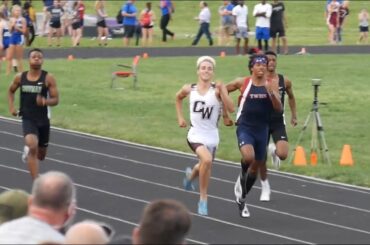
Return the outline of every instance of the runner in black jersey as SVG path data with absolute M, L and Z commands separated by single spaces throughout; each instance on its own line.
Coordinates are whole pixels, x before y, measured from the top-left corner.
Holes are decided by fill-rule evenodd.
M 293 93 L 291 81 L 282 75 L 276 72 L 277 60 L 277 56 L 275 52 L 269 51 L 265 52 L 268 59 L 267 74 L 267 79 L 278 85 L 279 89 L 280 96 L 281 102 L 283 106 L 283 111 L 279 112 L 272 112 L 269 127 L 269 138 L 271 134 L 274 144 L 271 143 L 269 146 L 269 151 L 274 166 L 277 168 L 280 166 L 280 161 L 287 158 L 289 146 L 288 139 L 286 131 L 286 127 L 284 110 L 285 94 L 289 95 L 288 96 L 288 103 L 290 108 L 291 114 L 291 118 L 290 122 L 293 127 L 297 125 L 297 120 L 296 105 L 295 98 Z M 258 165 L 261 181 L 261 192 L 260 201 L 270 201 L 270 187 L 269 183 L 267 179 L 267 175 L 266 158 L 263 164 Z
M 33 179 L 37 178 L 39 170 L 38 163 L 39 160 L 44 160 L 46 155 L 49 140 L 50 126 L 50 106 L 56 106 L 59 101 L 59 97 L 55 77 L 42 69 L 43 59 L 43 52 L 39 49 L 33 49 L 29 51 L 29 64 L 30 70 L 22 73 L 17 74 L 9 88 L 8 95 L 9 110 L 12 115 L 16 116 L 18 115 L 22 117 L 22 125 L 25 142 L 24 152 L 22 157 L 23 161 L 27 162 L 30 173 Z M 15 93 L 19 87 L 20 89 L 20 108 L 19 113 L 15 108 L 14 101 Z

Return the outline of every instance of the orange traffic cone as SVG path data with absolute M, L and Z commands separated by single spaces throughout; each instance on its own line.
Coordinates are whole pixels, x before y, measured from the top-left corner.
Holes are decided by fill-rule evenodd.
M 342 153 L 340 160 L 340 165 L 343 166 L 353 166 L 354 162 L 352 157 L 351 148 L 349 144 L 346 144 L 343 146 Z
M 311 158 L 310 156 L 311 160 L 311 164 L 312 166 L 316 166 L 317 164 L 318 157 L 316 152 L 314 151 L 311 152 Z
M 142 57 L 145 59 L 149 58 L 149 57 L 148 53 L 143 53 Z
M 70 61 L 74 60 L 74 56 L 72 55 L 70 55 L 66 58 Z
M 307 164 L 304 148 L 301 146 L 297 146 L 295 151 L 294 160 L 294 165 L 297 166 L 306 166 Z
M 221 51 L 220 53 L 220 57 L 225 57 L 226 56 L 226 52 L 225 51 Z

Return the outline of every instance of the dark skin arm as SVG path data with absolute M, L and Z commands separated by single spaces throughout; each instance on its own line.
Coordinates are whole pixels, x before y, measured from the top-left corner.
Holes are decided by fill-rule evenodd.
M 46 86 L 48 87 L 49 93 L 49 98 L 42 97 L 41 95 L 38 95 L 36 99 L 36 101 L 37 105 L 42 106 L 56 106 L 59 102 L 59 93 L 57 87 L 56 81 L 53 75 L 52 74 L 48 74 L 46 77 Z
M 297 120 L 296 105 L 295 98 L 292 87 L 292 83 L 289 79 L 285 78 L 285 82 L 286 92 L 288 96 L 288 101 L 291 112 L 291 124 L 293 127 L 297 125 Z

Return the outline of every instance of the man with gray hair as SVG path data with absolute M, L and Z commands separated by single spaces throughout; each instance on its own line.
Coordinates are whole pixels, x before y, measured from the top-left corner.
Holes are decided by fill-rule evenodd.
M 39 244 L 46 241 L 49 242 L 64 243 L 64 236 L 58 231 L 65 227 L 68 222 L 72 219 L 75 213 L 75 203 L 76 191 L 72 181 L 69 176 L 61 172 L 51 171 L 39 176 L 33 183 L 32 192 L 28 202 L 28 216 L 8 222 L 0 226 L 0 244 Z

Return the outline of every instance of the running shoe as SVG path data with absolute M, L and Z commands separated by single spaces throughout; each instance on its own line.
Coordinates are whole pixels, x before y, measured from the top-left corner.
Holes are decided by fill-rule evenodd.
M 264 181 L 261 180 L 261 190 L 260 201 L 262 201 L 266 202 L 270 201 L 270 196 L 271 192 L 269 183 L 267 179 Z
M 28 146 L 24 146 L 23 152 L 22 155 L 22 161 L 25 163 L 27 163 L 27 160 L 29 152 L 29 147 Z
M 207 216 L 208 214 L 208 212 L 207 201 L 201 200 L 198 203 L 198 214 L 200 215 Z
M 185 176 L 183 180 L 183 186 L 185 190 L 190 191 L 195 191 L 195 187 L 191 180 L 190 179 L 192 171 L 193 170 L 189 167 L 187 167 L 185 171 Z
M 273 165 L 275 169 L 279 169 L 280 167 L 281 162 L 280 158 L 276 155 L 276 148 L 275 144 L 270 143 L 268 148 L 269 150 L 269 152 L 271 156 L 272 165 Z
M 250 213 L 247 206 L 246 199 L 236 198 L 236 202 L 238 206 L 240 216 L 243 218 L 247 218 L 250 217 Z

